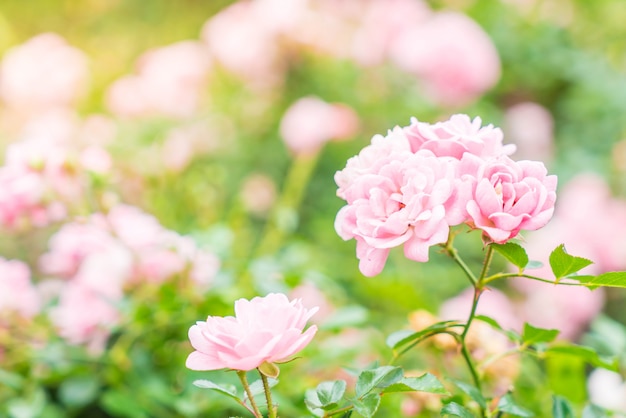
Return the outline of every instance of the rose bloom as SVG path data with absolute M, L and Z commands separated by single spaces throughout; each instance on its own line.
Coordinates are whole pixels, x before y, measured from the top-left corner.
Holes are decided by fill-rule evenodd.
M 90 349 L 96 352 L 101 352 L 113 327 L 118 324 L 121 318 L 121 314 L 115 305 L 118 300 L 105 297 L 89 287 L 71 280 L 62 291 L 58 304 L 49 311 L 50 318 L 57 329 L 60 336 L 64 338 L 68 343 L 74 345 L 87 344 Z
M 40 298 L 30 279 L 30 272 L 28 266 L 21 261 L 13 260 L 7 260 L 0 257 L 0 313 L 9 312 L 14 312 L 25 318 L 31 318 L 39 312 L 41 305 Z
M 411 124 L 403 129 L 409 141 L 412 151 L 415 152 L 420 149 L 428 149 L 438 156 L 449 156 L 460 160 L 466 152 L 485 159 L 502 155 L 510 155 L 516 150 L 514 145 L 503 145 L 503 134 L 502 130 L 491 125 L 482 126 L 482 121 L 480 117 L 471 118 L 464 114 L 456 114 L 451 116 L 449 120 L 432 124 L 418 121 L 415 117 L 411 119 Z
M 107 105 L 114 114 L 124 117 L 163 116 L 175 118 L 185 118 L 193 115 L 199 107 L 201 96 L 211 65 L 210 59 L 203 46 L 200 42 L 188 40 L 149 50 L 138 59 L 137 74 L 125 76 L 113 83 L 107 92 Z
M 521 102 L 510 107 L 505 111 L 503 129 L 506 133 L 508 138 L 518 146 L 515 155 L 517 160 L 527 159 L 538 160 L 546 162 L 551 161 L 554 156 L 554 121 L 552 115 L 549 110 L 539 104 L 531 102 Z
M 188 356 L 186 366 L 192 370 L 216 370 L 225 368 L 244 371 L 255 369 L 265 362 L 278 362 L 285 361 L 301 350 L 311 341 L 317 330 L 315 324 L 304 331 L 306 323 L 318 308 L 306 309 L 298 298 L 290 302 L 284 294 L 269 294 L 264 297 L 256 297 L 251 300 L 241 299 L 235 302 L 235 316 L 221 317 L 209 316 L 206 321 L 199 321 L 189 329 L 189 338 L 195 351 Z
M 391 248 L 404 244 L 405 256 L 410 259 L 423 262 L 429 259 L 429 246 L 446 242 L 451 222 L 446 216 L 449 208 L 450 213 L 457 213 L 451 206 L 455 201 L 455 160 L 439 159 L 426 149 L 414 154 L 403 154 L 404 160 L 390 158 L 378 173 L 361 176 L 356 180 L 346 194 L 347 205 L 340 210 L 335 221 L 335 228 L 339 236 L 346 240 L 353 238 L 357 240 L 357 256 L 360 260 L 359 267 L 362 273 L 367 276 L 374 276 L 382 271 Z
M 345 105 L 328 103 L 316 97 L 304 97 L 293 103 L 287 110 L 281 119 L 280 132 L 285 143 L 291 152 L 297 155 L 304 154 L 314 154 L 328 141 L 332 139 L 344 139 L 353 135 L 358 128 L 358 119 L 354 111 Z
M 520 230 L 536 230 L 546 225 L 553 215 L 556 196 L 557 177 L 553 175 L 548 176 L 546 168 L 542 163 L 533 161 L 522 161 L 516 162 L 507 157 L 502 157 L 490 161 L 484 164 L 479 171 L 473 191 L 473 199 L 468 202 L 467 209 L 470 218 L 467 223 L 473 227 L 483 230 L 484 234 L 495 243 L 503 243 L 516 236 Z
M 83 52 L 67 44 L 61 36 L 53 33 L 45 33 L 35 36 L 26 42 L 7 51 L 0 66 L 0 97 L 8 107 L 32 110 L 37 110 L 57 106 L 65 106 L 73 104 L 85 89 L 89 77 L 88 70 L 88 60 Z
M 497 50 L 489 37 L 479 25 L 466 15 L 454 12 L 433 13 L 432 17 L 405 31 L 394 40 L 394 44 L 391 48 L 391 58 L 400 68 L 417 76 L 423 84 L 426 94 L 433 100 L 442 105 L 456 107 L 465 105 L 475 100 L 496 84 L 500 77 L 500 61 Z

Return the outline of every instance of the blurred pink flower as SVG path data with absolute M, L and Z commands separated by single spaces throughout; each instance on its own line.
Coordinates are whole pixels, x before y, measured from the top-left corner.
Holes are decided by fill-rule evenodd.
M 245 371 L 254 369 L 266 362 L 270 363 L 284 361 L 303 349 L 311 340 L 318 329 L 314 324 L 304 331 L 306 323 L 318 308 L 306 309 L 299 299 L 289 301 L 284 294 L 270 294 L 264 297 L 256 297 L 251 300 L 240 299 L 235 302 L 235 317 L 219 317 L 209 316 L 206 321 L 199 321 L 189 329 L 189 337 L 194 350 L 188 357 L 185 365 L 192 370 L 216 370 L 225 368 Z
M 343 139 L 355 135 L 359 122 L 356 113 L 347 106 L 339 104 L 330 104 L 316 97 L 306 97 L 298 100 L 289 107 L 282 117 L 280 125 L 280 133 L 288 148 L 295 154 L 312 154 L 316 152 L 328 141 L 332 139 Z
M 264 9 L 251 1 L 238 1 L 223 9 L 206 22 L 202 29 L 201 37 L 207 45 L 213 57 L 227 70 L 249 82 L 263 86 L 273 86 L 282 81 L 284 63 L 282 62 L 275 31 L 267 23 L 267 14 L 259 12 Z
M 243 205 L 248 212 L 258 215 L 265 215 L 273 206 L 277 198 L 276 186 L 273 180 L 267 176 L 256 172 L 245 179 L 240 192 L 240 197 Z
M 466 15 L 454 12 L 440 12 L 401 34 L 394 43 L 391 53 L 391 58 L 400 68 L 417 76 L 423 84 L 427 95 L 437 102 L 446 106 L 459 107 L 475 100 L 496 84 L 500 76 L 500 60 L 494 44 L 482 28 Z
M 88 287 L 76 282 L 70 281 L 60 295 L 59 304 L 50 310 L 50 316 L 52 321 L 57 328 L 61 337 L 65 338 L 70 344 L 86 344 L 94 351 L 98 352 L 102 350 L 112 328 L 119 323 L 121 316 L 119 311 L 114 304 L 117 300 L 108 298 Z
M 481 315 L 488 316 L 496 320 L 504 329 L 509 330 L 522 331 L 523 319 L 519 317 L 511 300 L 504 293 L 497 289 L 493 288 L 487 288 L 482 292 L 477 309 L 476 315 Z M 469 316 L 474 296 L 474 288 L 468 288 L 456 296 L 445 301 L 439 308 L 439 317 L 443 320 L 460 320 L 465 321 Z
M 41 303 L 39 295 L 36 289 L 31 282 L 29 268 L 25 263 L 15 260 L 7 260 L 0 257 L 0 314 L 11 313 L 15 313 L 25 318 L 30 318 L 37 314 L 41 308 Z
M 162 116 L 181 118 L 192 116 L 198 109 L 202 92 L 210 69 L 210 58 L 201 43 L 194 41 L 182 41 L 163 47 L 154 49 L 147 52 L 139 58 L 138 63 L 137 74 L 121 78 L 110 87 L 107 93 L 107 105 L 114 114 L 125 117 Z
M 321 289 L 312 282 L 307 281 L 292 289 L 289 295 L 290 299 L 298 299 L 302 300 L 303 304 L 307 306 L 317 306 L 318 310 L 315 316 L 311 321 L 316 324 L 321 324 L 333 314 L 336 309 L 335 308 Z
M 507 109 L 504 118 L 503 128 L 509 141 L 516 144 L 517 148 L 515 155 L 517 160 L 529 159 L 547 162 L 553 160 L 554 146 L 553 126 L 554 122 L 552 116 L 548 110 L 539 104 L 531 102 L 524 102 L 513 105 Z
M 560 338 L 572 340 L 578 338 L 588 325 L 600 312 L 604 306 L 605 294 L 601 288 L 593 291 L 586 288 L 570 286 L 559 286 L 527 279 L 516 279 L 511 282 L 522 294 L 523 298 L 518 307 L 518 313 L 527 322 L 537 327 L 558 329 Z M 551 276 L 548 267 L 540 270 L 531 270 L 530 274 L 547 278 Z M 546 252 L 545 259 L 550 254 Z
M 105 251 L 108 247 L 113 247 L 117 245 L 115 241 L 101 224 L 99 225 L 92 222 L 72 222 L 65 225 L 51 237 L 48 244 L 50 250 L 41 256 L 39 262 L 40 269 L 46 274 L 68 279 L 74 276 L 78 271 L 85 258 L 94 253 Z
M 505 156 L 487 162 L 481 167 L 477 176 L 472 198 L 467 205 L 467 211 L 470 218 L 467 222 L 473 227 L 483 230 L 484 234 L 496 243 L 503 243 L 516 236 L 522 230 L 536 230 L 546 225 L 553 215 L 556 198 L 557 177 L 553 175 L 548 176 L 546 168 L 542 163 L 533 161 L 522 161 L 516 162 Z
M 143 211 L 137 207 L 121 204 L 110 209 L 106 219 L 114 235 L 122 241 L 127 246 L 134 249 L 149 247 L 160 242 L 165 230 L 159 222 L 156 217 Z
M 362 2 L 364 9 L 359 17 L 358 26 L 355 30 L 352 42 L 352 55 L 358 63 L 368 66 L 382 64 L 387 57 L 394 42 L 406 31 L 421 24 L 431 13 L 430 7 L 424 2 L 420 0 L 371 0 Z
M 223 122 L 217 118 L 214 118 L 188 124 L 180 124 L 166 134 L 161 150 L 161 159 L 165 167 L 169 170 L 175 172 L 179 172 L 185 169 L 195 158 L 214 151 L 228 142 L 223 131 Z
M 45 33 L 36 36 L 24 43 L 14 47 L 7 51 L 0 66 L 0 97 L 7 106 L 30 112 L 56 106 L 68 106 L 73 104 L 85 89 L 88 79 L 88 65 L 87 58 L 83 52 L 67 44 L 63 38 L 53 33 Z

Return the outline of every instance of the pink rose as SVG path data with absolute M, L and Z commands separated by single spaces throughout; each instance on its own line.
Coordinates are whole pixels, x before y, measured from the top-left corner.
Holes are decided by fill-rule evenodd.
M 60 335 L 71 344 L 88 344 L 90 348 L 96 351 L 102 350 L 113 326 L 117 325 L 120 320 L 120 313 L 114 304 L 117 300 L 111 300 L 86 286 L 72 281 L 63 289 L 58 305 L 51 309 L 50 314 L 52 321 L 57 328 Z
M 434 13 L 431 18 L 421 22 L 410 30 L 406 30 L 394 40 L 390 57 L 400 68 L 417 76 L 423 84 L 426 94 L 433 100 L 442 105 L 456 107 L 465 105 L 475 100 L 496 84 L 500 77 L 500 61 L 497 50 L 489 37 L 477 23 L 464 14 L 452 12 Z
M 337 104 L 331 104 L 315 97 L 305 97 L 298 100 L 289 107 L 281 119 L 280 132 L 283 139 L 288 148 L 295 154 L 307 154 L 317 152 L 324 144 L 332 139 L 342 139 L 352 136 L 358 127 L 358 119 L 355 113 L 348 106 Z
M 281 53 L 276 33 L 263 20 L 264 14 L 259 12 L 263 9 L 258 7 L 253 2 L 235 2 L 222 10 L 205 23 L 202 29 L 201 38 L 207 44 L 212 55 L 222 67 L 247 81 L 260 86 L 272 86 L 278 84 L 282 80 L 284 63 L 281 59 Z
M 501 128 L 496 128 L 491 124 L 483 127 L 481 117 L 476 117 L 472 120 L 465 114 L 452 115 L 449 120 L 432 124 L 419 121 L 413 117 L 409 126 L 403 129 L 411 145 L 411 150 L 415 152 L 420 149 L 428 149 L 438 156 L 450 156 L 460 160 L 464 153 L 470 153 L 482 158 L 489 158 L 504 155 L 509 155 L 515 151 L 515 145 L 503 145 L 503 134 Z
M 15 312 L 25 318 L 30 318 L 39 312 L 41 305 L 40 298 L 30 279 L 30 272 L 28 266 L 21 261 L 13 260 L 6 260 L 0 257 L 0 313 L 9 312 Z
M 188 357 L 185 365 L 191 370 L 216 370 L 225 368 L 245 371 L 255 369 L 265 362 L 278 362 L 286 360 L 301 350 L 311 341 L 317 330 L 315 324 L 304 331 L 305 324 L 318 308 L 307 309 L 302 306 L 301 300 L 297 299 L 290 302 L 284 294 L 270 294 L 264 297 L 256 297 L 251 300 L 241 299 L 235 302 L 235 317 L 219 317 L 209 316 L 206 321 L 199 321 L 189 329 L 189 337 L 194 350 Z
M 529 159 L 547 162 L 552 160 L 554 156 L 554 122 L 551 112 L 539 104 L 531 102 L 524 102 L 515 104 L 507 109 L 504 118 L 503 130 L 506 132 L 508 138 L 518 146 L 515 155 L 516 159 Z
M 210 60 L 203 45 L 199 42 L 190 40 L 176 43 L 147 51 L 139 58 L 137 74 L 123 77 L 112 84 L 107 93 L 107 105 L 112 112 L 119 116 L 130 117 L 153 116 L 164 116 L 176 118 L 182 118 L 192 116 L 197 110 L 199 106 L 202 92 L 210 69 Z
M 371 144 L 362 149 L 358 155 L 350 158 L 347 162 L 346 167 L 335 174 L 335 181 L 338 186 L 337 195 L 346 200 L 346 194 L 348 190 L 361 176 L 373 173 L 377 173 L 379 169 L 389 161 L 395 159 L 402 159 L 407 158 L 411 151 L 409 140 L 401 128 L 396 127 L 385 136 L 377 134 L 372 137 Z
M 446 216 L 446 209 L 455 201 L 455 160 L 446 160 L 435 157 L 431 152 L 425 150 L 415 154 L 403 155 L 404 159 L 389 158 L 377 173 L 360 176 L 347 191 L 346 198 L 348 204 L 341 209 L 336 217 L 335 228 L 338 234 L 345 240 L 353 238 L 357 239 L 357 256 L 360 260 L 359 268 L 364 275 L 371 276 L 378 274 L 384 267 L 390 248 L 403 245 L 406 257 L 416 261 L 427 261 L 429 247 L 436 244 L 444 243 L 448 237 L 450 223 Z
M 67 44 L 61 36 L 53 33 L 45 33 L 35 36 L 26 42 L 11 49 L 6 53 L 0 66 L 0 97 L 9 107 L 22 109 L 37 110 L 57 106 L 65 106 L 73 104 L 85 89 L 89 77 L 87 58 L 83 52 Z
M 516 236 L 520 230 L 536 230 L 546 225 L 553 215 L 556 196 L 557 177 L 553 175 L 548 176 L 545 166 L 541 162 L 527 161 L 516 162 L 507 157 L 502 157 L 487 162 L 481 167 L 477 176 L 472 198 L 467 205 L 467 210 L 469 217 L 468 224 L 483 231 L 491 240 L 497 243 L 503 243 Z

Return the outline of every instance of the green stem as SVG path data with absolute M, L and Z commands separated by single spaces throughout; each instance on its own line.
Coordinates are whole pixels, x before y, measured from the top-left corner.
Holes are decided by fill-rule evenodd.
M 254 414 L 255 418 L 264 418 L 258 407 L 255 401 L 249 385 L 245 371 L 240 371 L 236 371 L 236 372 L 241 381 L 250 403 L 252 410 L 251 412 Z
M 478 279 L 476 277 L 473 273 L 461 258 L 458 254 L 458 251 L 452 245 L 452 241 L 450 240 L 444 245 L 444 249 L 446 252 L 461 268 L 474 286 L 478 283 Z
M 268 379 L 261 371 L 257 369 L 258 370 L 262 380 L 266 399 L 267 403 L 268 413 L 268 418 L 277 418 L 277 407 L 273 403 L 271 394 L 271 390 Z
M 467 349 L 466 338 L 471 325 L 475 317 L 477 306 L 481 294 L 480 283 L 479 281 L 474 289 L 474 294 L 472 306 L 469 317 L 467 321 L 463 332 L 460 337 L 461 347 L 461 352 L 466 363 L 469 369 L 476 387 L 482 395 L 482 386 L 476 367 L 473 362 L 468 347 Z
M 304 193 L 317 164 L 319 153 L 311 155 L 306 155 L 296 156 L 290 168 L 285 181 L 279 198 L 269 216 L 264 233 L 253 254 L 252 259 L 260 256 L 275 253 L 279 248 L 286 234 L 290 232 L 280 225 L 280 217 L 284 216 L 283 211 L 297 211 L 304 197 Z
M 530 279 L 555 285 L 578 286 L 586 288 L 587 284 L 578 282 L 556 282 L 552 280 L 542 278 L 526 274 L 514 273 L 499 273 L 488 277 L 482 280 L 483 286 L 493 281 L 500 279 L 506 278 L 521 277 Z
M 354 406 L 353 405 L 349 405 L 331 412 L 328 412 L 324 414 L 322 418 L 326 418 L 338 415 L 342 413 L 350 410 L 354 408 Z
M 482 268 L 478 281 L 479 284 L 484 284 L 484 280 L 488 272 L 493 256 L 494 249 L 490 244 L 487 249 L 487 253 L 486 253 Z

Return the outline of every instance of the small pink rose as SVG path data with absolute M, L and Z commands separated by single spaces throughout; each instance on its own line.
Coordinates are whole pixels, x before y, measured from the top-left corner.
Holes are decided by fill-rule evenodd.
M 206 321 L 199 321 L 189 329 L 189 339 L 195 351 L 188 356 L 186 366 L 192 370 L 216 370 L 225 368 L 245 371 L 255 369 L 265 362 L 280 362 L 288 359 L 301 350 L 310 342 L 317 330 L 315 324 L 304 331 L 307 322 L 319 308 L 306 309 L 298 298 L 290 302 L 284 294 L 270 294 L 264 297 L 256 297 L 251 300 L 241 299 L 235 302 L 235 316 L 221 317 L 209 316 Z
M 503 243 L 516 236 L 520 230 L 536 230 L 546 225 L 553 215 L 556 196 L 557 177 L 553 175 L 548 176 L 546 168 L 542 163 L 533 161 L 523 161 L 515 162 L 506 156 L 486 162 L 478 172 L 472 200 L 467 203 L 467 211 L 470 218 L 468 222 L 471 226 L 483 230 L 485 235 L 497 243 Z

